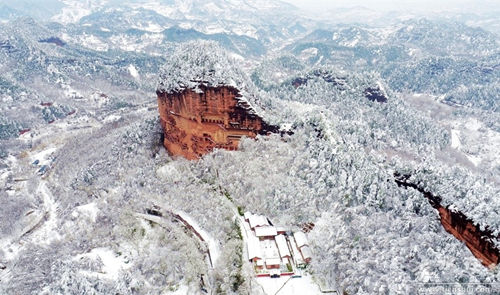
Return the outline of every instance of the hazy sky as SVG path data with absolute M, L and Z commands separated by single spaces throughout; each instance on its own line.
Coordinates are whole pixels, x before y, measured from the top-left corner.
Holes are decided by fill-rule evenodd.
M 380 11 L 399 10 L 411 10 L 432 12 L 433 11 L 458 11 L 467 12 L 500 11 L 500 0 L 422 0 L 418 1 L 412 0 L 411 1 L 407 0 L 281 0 L 283 1 L 291 3 L 300 8 L 312 11 L 318 11 L 335 8 L 346 7 L 363 6 L 367 8 Z

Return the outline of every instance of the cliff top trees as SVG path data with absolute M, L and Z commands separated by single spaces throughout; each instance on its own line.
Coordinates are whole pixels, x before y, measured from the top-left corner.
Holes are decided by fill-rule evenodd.
M 252 81 L 241 69 L 236 60 L 232 59 L 229 52 L 219 46 L 216 42 L 198 40 L 180 45 L 161 70 L 157 84 L 157 93 L 179 93 L 187 89 L 191 89 L 196 92 L 202 93 L 200 86 L 204 86 L 209 88 L 225 86 L 237 89 L 239 93 L 238 100 L 244 104 L 249 111 L 254 112 L 260 116 L 268 118 L 269 123 L 275 123 L 272 117 L 265 113 L 263 105 L 269 106 L 272 100 L 267 93 L 258 90 Z
M 237 68 L 234 60 L 228 57 L 229 53 L 220 47 L 217 43 L 210 41 L 194 41 L 181 45 L 169 60 L 162 70 L 158 82 L 157 91 L 171 93 L 176 92 L 180 92 L 188 88 L 200 91 L 199 86 L 202 85 L 209 87 L 228 86 L 232 86 L 242 90 L 247 88 L 251 83 L 242 71 Z

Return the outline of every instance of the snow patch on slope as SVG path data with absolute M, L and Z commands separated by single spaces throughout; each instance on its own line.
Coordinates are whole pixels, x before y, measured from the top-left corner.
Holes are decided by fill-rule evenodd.
M 127 263 L 127 261 L 124 257 L 117 255 L 111 250 L 107 248 L 95 248 L 90 251 L 90 253 L 82 254 L 76 256 L 73 260 L 78 260 L 86 257 L 96 261 L 98 257 L 102 260 L 103 266 L 101 274 L 110 279 L 117 280 L 120 270 L 130 268 L 131 265 Z
M 87 216 L 92 222 L 95 222 L 98 214 L 99 210 L 94 202 L 93 202 L 86 205 L 79 206 L 73 211 L 72 216 L 76 218 L 80 216 L 80 214 Z
M 459 149 L 461 148 L 460 137 L 460 131 L 458 130 L 452 129 L 451 132 L 452 138 L 451 147 L 455 149 Z
M 134 65 L 130 64 L 128 68 L 129 73 L 135 78 L 137 79 L 141 77 L 140 76 L 139 73 L 137 69 Z
M 467 157 L 470 162 L 477 166 L 481 163 L 481 158 L 477 156 L 475 156 L 463 151 L 461 142 L 460 137 L 461 131 L 453 129 L 452 129 L 451 133 L 452 137 L 451 147 L 460 151 Z
M 64 8 L 63 8 L 61 13 L 52 17 L 51 20 L 55 22 L 58 22 L 65 25 L 78 22 L 81 19 L 86 16 L 91 14 L 93 12 L 90 10 L 77 7 L 66 7 Z

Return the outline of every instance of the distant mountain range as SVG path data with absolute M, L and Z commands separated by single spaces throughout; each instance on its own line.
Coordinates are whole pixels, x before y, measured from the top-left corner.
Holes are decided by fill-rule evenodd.
M 266 47 L 300 37 L 318 27 L 327 27 L 319 22 L 301 16 L 300 11 L 292 5 L 279 1 L 264 1 L 226 0 L 204 1 L 199 0 L 181 1 L 177 0 L 121 1 L 82 1 L 54 0 L 48 1 L 42 6 L 37 1 L 29 0 L 20 1 L 2 0 L 0 4 L 0 21 L 14 20 L 20 17 L 31 17 L 43 22 L 56 22 L 65 26 L 63 32 L 67 39 L 99 51 L 106 51 L 115 49 L 140 51 L 145 48 L 150 52 L 165 38 L 172 42 L 183 41 L 200 38 L 219 41 L 238 54 L 245 56 L 259 56 L 266 52 Z M 164 50 L 160 46 L 156 53 L 160 53 Z
M 318 18 L 322 21 L 333 24 L 351 24 L 355 23 L 379 27 L 385 27 L 388 25 L 412 19 L 424 18 L 435 21 L 451 21 L 464 23 L 471 26 L 480 27 L 495 33 L 500 34 L 500 9 L 481 14 L 460 12 L 441 12 L 423 13 L 409 10 L 404 12 L 400 11 L 381 12 L 358 6 L 359 7 L 333 9 L 322 13 Z

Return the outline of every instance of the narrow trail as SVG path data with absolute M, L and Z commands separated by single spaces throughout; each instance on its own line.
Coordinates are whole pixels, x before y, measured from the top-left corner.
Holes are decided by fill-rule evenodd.
M 59 236 L 53 231 L 57 226 L 57 205 L 53 196 L 46 184 L 46 180 L 41 180 L 41 181 L 37 189 L 37 194 L 42 196 L 43 202 L 43 207 L 40 219 L 36 223 L 32 223 L 29 227 L 25 229 L 19 239 L 28 238 L 39 243 L 48 243 Z
M 48 244 L 55 239 L 59 239 L 59 236 L 55 230 L 57 227 L 57 204 L 55 203 L 53 195 L 47 187 L 45 180 L 41 180 L 36 192 L 36 194 L 41 196 L 44 204 L 36 211 L 29 214 L 33 218 L 26 227 L 10 237 L 4 239 L 0 239 L 0 248 L 5 250 L 5 260 L 0 262 L 8 264 L 9 262 L 17 258 L 27 245 L 34 243 L 38 245 L 43 245 Z M 10 270 L 6 265 L 6 269 L 0 272 L 0 280 L 4 282 L 9 282 L 11 274 Z

